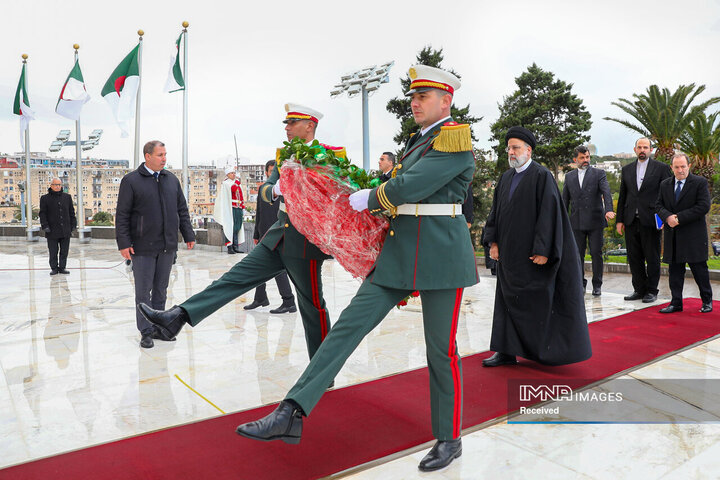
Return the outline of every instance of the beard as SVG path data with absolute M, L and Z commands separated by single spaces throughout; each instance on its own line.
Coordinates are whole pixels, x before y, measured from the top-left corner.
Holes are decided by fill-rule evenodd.
M 647 159 L 648 157 L 648 155 L 644 153 L 640 153 L 639 155 L 638 153 L 638 159 L 643 161 Z
M 584 163 L 579 166 L 580 171 L 581 170 L 587 170 L 589 167 L 589 163 Z
M 520 155 L 514 156 L 510 156 L 508 160 L 509 162 L 510 167 L 514 168 L 518 168 L 525 164 L 529 158 L 527 154 L 522 154 Z

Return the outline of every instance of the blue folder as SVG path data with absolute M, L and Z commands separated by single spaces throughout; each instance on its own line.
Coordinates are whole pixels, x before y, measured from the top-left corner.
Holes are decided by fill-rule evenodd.
M 654 216 L 655 218 L 656 228 L 657 230 L 661 230 L 663 226 L 663 222 L 662 220 L 656 212 Z

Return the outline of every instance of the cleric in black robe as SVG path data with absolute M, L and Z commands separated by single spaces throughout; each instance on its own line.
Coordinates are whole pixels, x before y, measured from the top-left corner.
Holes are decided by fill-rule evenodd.
M 506 136 L 511 168 L 503 174 L 496 186 L 493 204 L 485 228 L 485 242 L 492 258 L 498 259 L 496 292 L 490 349 L 498 353 L 483 362 L 484 366 L 516 364 L 516 355 L 548 365 L 561 365 L 584 361 L 592 355 L 585 309 L 581 265 L 569 220 L 556 183 L 551 173 L 530 158 L 536 143 L 533 133 L 521 127 L 511 127 Z

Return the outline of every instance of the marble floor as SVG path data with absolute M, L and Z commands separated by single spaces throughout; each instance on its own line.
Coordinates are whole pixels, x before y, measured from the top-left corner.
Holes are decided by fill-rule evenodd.
M 174 343 L 158 341 L 153 349 L 141 349 L 135 322 L 132 275 L 111 241 L 94 240 L 85 246 L 72 241 L 67 275 L 48 276 L 46 244 L 2 238 L 0 244 L 0 468 L 138 434 L 279 401 L 308 363 L 302 325 L 298 314 L 272 315 L 268 311 L 280 301 L 274 281 L 267 285 L 272 307 L 246 312 L 242 307 L 252 300 L 252 291 L 224 307 L 194 329 L 187 327 Z M 341 473 L 335 476 L 356 479 L 401 478 L 474 479 L 480 478 L 525 479 L 715 479 L 720 478 L 720 423 L 608 424 L 514 424 L 503 421 L 478 429 L 468 429 L 463 436 L 463 456 L 446 469 L 423 475 L 416 468 L 429 445 Z M 407 307 L 396 309 L 363 341 L 335 380 L 337 388 L 426 365 L 419 304 L 412 302 Z M 631 371 L 625 378 L 667 380 L 645 407 L 655 408 L 658 394 L 674 401 L 678 411 L 692 407 L 720 419 L 720 399 L 706 392 L 687 390 L 672 379 L 720 379 L 720 337 Z M 465 290 L 457 338 L 460 354 L 466 355 L 487 350 L 489 345 L 495 279 L 482 268 L 480 284 Z M 241 258 L 210 250 L 182 250 L 172 271 L 168 293 L 168 307 L 201 290 Z M 601 320 L 647 305 L 622 299 L 630 290 L 629 275 L 607 274 L 602 297 L 585 296 L 589 322 Z M 332 260 L 323 265 L 324 292 L 332 319 L 346 306 L 360 284 Z M 666 277 L 662 278 L 658 304 L 669 300 Z M 691 279 L 686 284 L 686 296 L 699 296 Z M 716 298 L 720 298 L 720 285 L 714 284 Z M 679 412 L 661 418 L 683 418 Z

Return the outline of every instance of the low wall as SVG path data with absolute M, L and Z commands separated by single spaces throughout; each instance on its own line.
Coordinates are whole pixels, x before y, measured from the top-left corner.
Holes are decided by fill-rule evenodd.
M 196 245 L 223 250 L 225 241 L 221 225 L 212 223 L 205 229 L 195 229 Z M 102 240 L 115 240 L 115 226 L 88 226 L 89 233 L 84 234 L 86 238 Z M 27 238 L 26 226 L 15 224 L 0 224 L 0 237 L 18 237 Z M 255 247 L 252 238 L 255 223 L 251 222 L 243 222 L 243 226 L 245 237 L 245 242 L 240 245 L 240 251 L 247 253 Z M 33 233 L 34 237 L 41 238 L 45 236 L 44 231 L 38 230 Z M 72 238 L 77 238 L 79 233 L 75 229 L 72 233 Z M 182 237 L 178 232 L 178 242 L 183 243 Z M 40 225 L 34 224 L 35 229 Z

